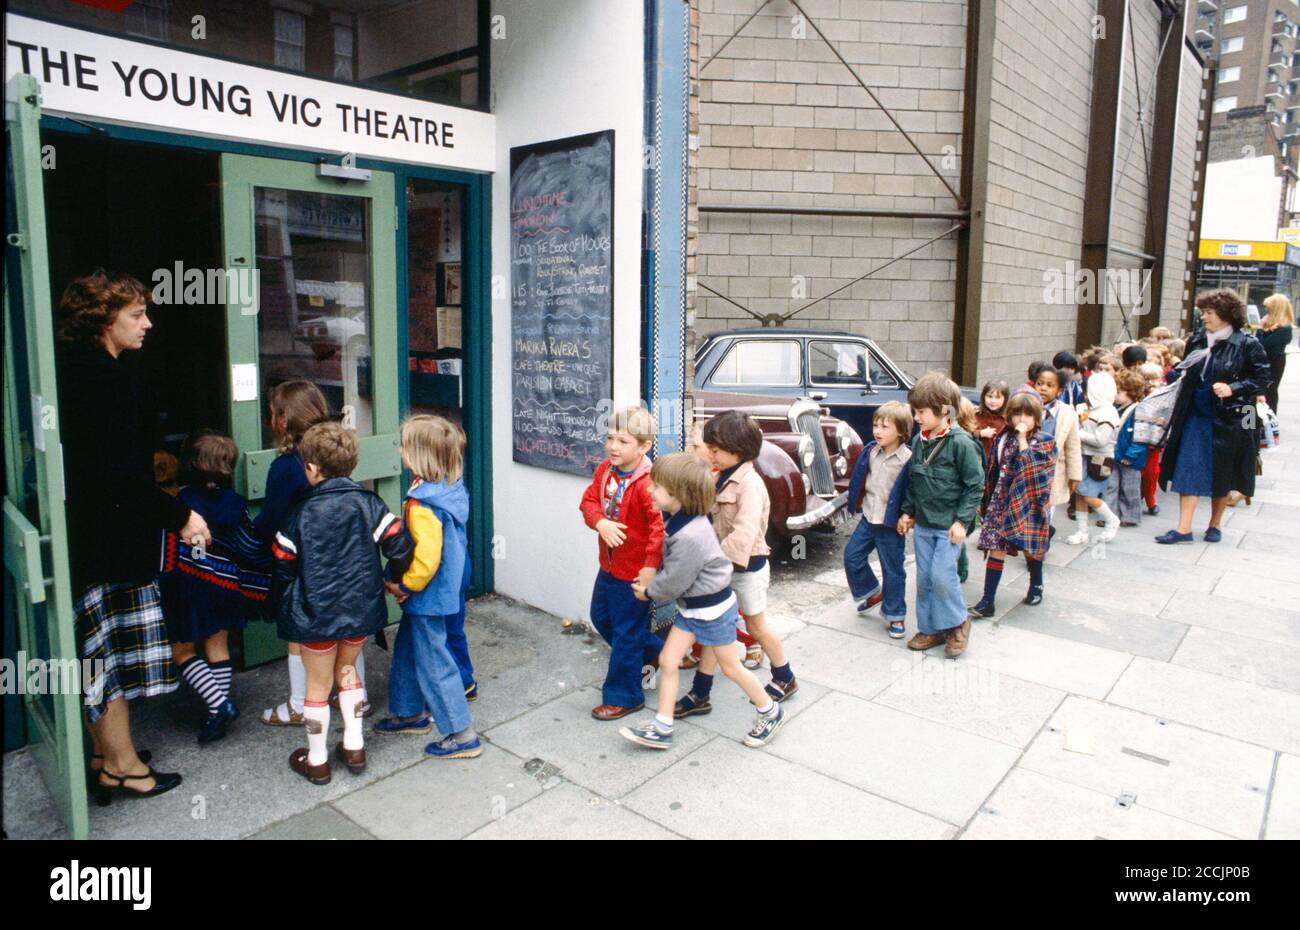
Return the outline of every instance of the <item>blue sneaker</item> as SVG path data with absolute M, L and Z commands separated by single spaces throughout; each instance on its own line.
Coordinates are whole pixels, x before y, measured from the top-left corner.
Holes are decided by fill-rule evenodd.
M 457 743 L 454 736 L 450 735 L 439 741 L 428 744 L 425 748 L 425 754 L 436 757 L 450 759 L 475 758 L 481 755 L 483 751 L 482 743 L 477 735 L 467 743 Z
M 431 716 L 426 714 L 414 720 L 405 721 L 397 717 L 388 717 L 381 720 L 375 725 L 376 732 L 390 735 L 403 733 L 412 734 L 428 734 L 432 728 Z
M 626 739 L 639 745 L 656 749 L 667 749 L 672 747 L 673 733 L 663 733 L 655 725 L 654 721 L 648 721 L 635 727 L 622 727 L 619 732 Z
M 1155 537 L 1155 541 L 1159 544 L 1187 544 L 1194 542 L 1194 535 L 1191 533 L 1180 533 L 1175 530 L 1170 530 L 1164 534 Z
M 1220 529 L 1216 527 L 1211 527 L 1206 530 L 1203 538 L 1206 542 L 1217 543 L 1222 540 L 1222 534 Z
M 198 735 L 198 743 L 203 744 L 214 742 L 225 737 L 227 724 L 239 716 L 239 710 L 233 702 L 227 699 L 217 711 L 209 714 Z
M 888 632 L 890 637 L 896 639 L 904 638 L 906 633 L 905 624 L 903 620 L 891 620 L 889 623 Z
M 744 739 L 744 745 L 753 748 L 760 748 L 766 746 L 774 736 L 777 731 L 786 722 L 787 718 L 780 704 L 776 704 L 774 713 L 766 715 L 762 713 L 757 714 L 754 724 Z

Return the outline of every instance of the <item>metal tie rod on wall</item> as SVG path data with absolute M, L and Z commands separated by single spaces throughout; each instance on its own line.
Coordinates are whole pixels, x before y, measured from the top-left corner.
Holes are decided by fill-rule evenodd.
M 969 218 L 969 210 L 869 208 L 828 208 L 768 205 L 701 204 L 697 207 L 700 213 L 767 214 L 911 219 L 934 219 L 965 220 Z

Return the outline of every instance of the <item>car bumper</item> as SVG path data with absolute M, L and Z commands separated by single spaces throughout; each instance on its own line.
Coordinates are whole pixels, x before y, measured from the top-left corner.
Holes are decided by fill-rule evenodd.
M 841 513 L 847 501 L 847 492 L 841 492 L 829 500 L 825 500 L 814 497 L 813 500 L 821 500 L 820 504 L 802 514 L 788 517 L 786 523 L 787 530 L 792 533 L 800 532 L 828 520 L 833 520 L 837 514 Z

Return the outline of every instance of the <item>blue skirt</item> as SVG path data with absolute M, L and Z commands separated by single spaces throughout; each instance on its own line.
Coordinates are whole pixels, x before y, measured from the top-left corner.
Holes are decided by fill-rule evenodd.
M 1176 466 L 1171 485 L 1173 491 L 1182 495 L 1207 497 L 1213 495 L 1213 419 L 1194 409 L 1189 412 L 1183 427 Z

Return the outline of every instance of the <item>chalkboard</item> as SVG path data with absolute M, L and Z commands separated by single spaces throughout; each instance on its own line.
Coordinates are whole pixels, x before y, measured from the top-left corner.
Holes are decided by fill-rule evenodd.
M 511 149 L 511 289 L 512 303 L 513 459 L 517 462 L 589 477 L 604 456 L 604 427 L 612 397 L 613 295 L 612 235 L 614 134 L 612 130 Z

